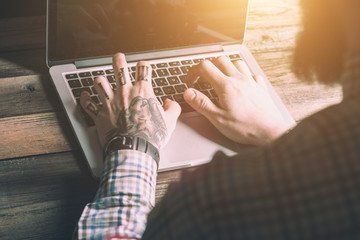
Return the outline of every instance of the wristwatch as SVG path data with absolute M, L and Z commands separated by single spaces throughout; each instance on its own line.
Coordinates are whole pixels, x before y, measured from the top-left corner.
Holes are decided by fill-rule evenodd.
M 149 155 L 156 161 L 158 167 L 160 158 L 159 150 L 152 144 L 146 140 L 140 137 L 133 136 L 127 135 L 118 135 L 114 137 L 105 145 L 103 155 L 104 153 L 104 158 L 109 154 L 115 151 L 122 150 L 134 150 L 138 151 L 143 152 Z

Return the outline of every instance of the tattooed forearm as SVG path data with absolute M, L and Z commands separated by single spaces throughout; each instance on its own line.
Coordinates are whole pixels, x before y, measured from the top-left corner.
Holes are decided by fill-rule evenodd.
M 139 96 L 132 99 L 128 108 L 122 110 L 119 114 L 117 124 L 119 128 L 111 130 L 107 134 L 107 140 L 109 140 L 113 137 L 119 134 L 127 134 L 135 136 L 141 137 L 158 147 L 162 146 L 163 141 L 165 141 L 167 134 L 167 130 L 166 125 L 161 112 L 162 108 L 157 100 L 153 98 L 146 99 Z
M 126 81 L 124 68 L 120 68 L 119 71 L 119 72 L 118 76 L 120 85 L 122 86 L 126 84 Z
M 106 99 L 109 100 L 109 96 L 108 95 L 103 87 L 104 86 L 100 83 L 98 83 L 98 85 L 100 88 Z
M 148 76 L 149 72 L 149 66 L 137 66 L 137 73 L 138 73 L 137 77 L 138 77 L 137 81 L 148 81 L 148 79 L 146 79 L 150 76 Z
M 95 104 L 91 103 L 89 103 L 86 108 L 96 116 L 99 114 L 99 110 L 97 108 Z

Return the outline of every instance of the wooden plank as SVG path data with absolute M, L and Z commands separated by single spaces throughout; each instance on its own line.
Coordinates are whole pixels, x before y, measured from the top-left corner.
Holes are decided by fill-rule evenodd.
M 97 190 L 98 182 L 91 178 L 84 159 L 78 151 L 76 152 L 68 152 L 16 159 L 5 161 L 0 161 L 0 232 L 0 239 L 69 239 L 81 213 L 86 203 L 91 202 Z M 156 195 L 156 202 L 159 202 L 166 190 L 169 183 L 178 179 L 180 171 L 171 171 L 173 172 L 161 173 L 158 177 Z
M 79 149 L 72 131 L 63 113 L 43 113 L 41 114 L 37 114 L 5 118 L 0 118 L 0 135 L 2 136 L 0 140 L 0 159 L 12 158 L 35 155 L 68 151 L 72 149 Z
M 312 83 L 312 84 L 300 81 L 296 77 L 290 70 L 292 55 L 292 50 L 287 51 L 280 51 L 260 53 L 255 53 L 254 56 L 280 97 L 295 120 L 298 122 L 312 114 L 321 110 L 331 105 L 341 102 L 342 98 L 342 89 L 340 85 L 326 86 L 320 83 Z
M 22 115 L 34 114 L 39 113 L 47 112 L 62 111 L 58 97 L 49 75 L 28 75 L 30 76 L 14 77 L 0 79 L 0 102 L 5 103 L 0 105 L 0 118 Z
M 0 228 L 0 239 L 70 239 L 72 232 L 85 204 L 91 201 L 96 191 L 97 183 L 79 169 L 78 164 L 81 160 L 77 154 L 68 152 L 66 153 L 49 155 L 4 161 L 0 161 Z
M 33 75 L 40 74 L 44 74 L 48 73 L 48 68 L 46 65 L 46 60 L 45 49 L 41 48 L 42 49 L 34 49 L 18 51 L 13 51 L 0 53 L 0 78 L 6 78 L 11 77 Z

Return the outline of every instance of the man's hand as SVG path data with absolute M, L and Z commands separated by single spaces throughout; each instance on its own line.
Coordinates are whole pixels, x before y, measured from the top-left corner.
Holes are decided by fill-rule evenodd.
M 97 106 L 91 99 L 89 93 L 85 91 L 81 94 L 80 103 L 83 108 L 94 120 L 102 147 L 115 136 L 119 134 L 126 134 L 143 138 L 151 143 L 160 149 L 166 144 L 175 128 L 176 122 L 181 110 L 179 104 L 170 100 L 165 101 L 164 106 L 159 103 L 156 98 L 153 91 L 151 78 L 152 74 L 151 66 L 145 62 L 139 62 L 136 67 L 136 78 L 133 85 L 130 79 L 127 63 L 123 54 L 119 53 L 113 57 L 113 65 L 116 81 L 116 91 L 113 90 L 110 83 L 103 77 L 95 78 L 94 85 L 103 106 Z
M 285 122 L 266 89 L 265 83 L 261 77 L 253 78 L 251 73 L 246 64 L 242 61 L 237 61 L 232 63 L 228 57 L 220 57 L 211 62 L 207 60 L 192 68 L 188 74 L 187 80 L 187 84 L 191 85 L 198 81 L 203 81 L 211 84 L 219 97 L 219 106 L 215 105 L 212 101 L 199 91 L 191 88 L 186 90 L 184 97 L 187 102 L 196 110 L 207 118 L 221 132 L 229 138 L 239 143 L 260 145 L 268 143 L 281 135 L 291 127 Z

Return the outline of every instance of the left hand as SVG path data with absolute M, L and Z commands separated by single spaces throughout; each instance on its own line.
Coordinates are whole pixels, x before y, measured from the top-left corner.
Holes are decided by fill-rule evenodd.
M 237 61 L 233 64 L 228 57 L 223 57 L 218 58 L 211 62 L 207 60 L 203 61 L 198 65 L 193 67 L 188 73 L 187 84 L 191 85 L 197 81 L 203 81 L 211 84 L 219 97 L 219 106 L 215 105 L 208 97 L 195 89 L 190 88 L 185 91 L 184 97 L 188 104 L 200 113 L 204 115 L 217 129 L 230 139 L 239 143 L 258 145 L 267 144 L 281 135 L 288 130 L 291 126 L 285 122 L 280 112 L 274 103 L 266 88 L 265 83 L 260 76 L 253 78 L 251 73 L 244 61 Z
M 81 94 L 80 103 L 83 108 L 92 118 L 96 125 L 99 138 L 102 147 L 115 136 L 119 134 L 125 134 L 140 137 L 150 142 L 160 150 L 169 140 L 171 134 L 175 128 L 176 122 L 181 110 L 179 104 L 170 100 L 165 101 L 164 106 L 159 103 L 154 94 L 152 87 L 152 82 L 151 78 L 152 72 L 151 66 L 146 62 L 142 61 L 137 64 L 136 69 L 136 78 L 133 85 L 130 79 L 127 63 L 124 54 L 118 53 L 113 57 L 113 65 L 116 81 L 116 91 L 113 90 L 108 80 L 103 77 L 99 77 L 95 79 L 94 84 L 96 90 L 103 105 L 98 107 L 91 99 L 89 93 L 85 91 Z

